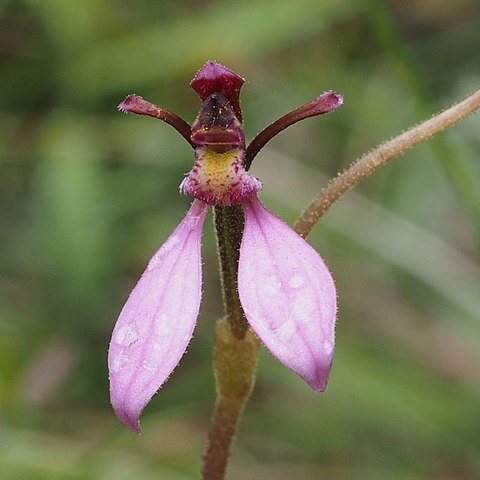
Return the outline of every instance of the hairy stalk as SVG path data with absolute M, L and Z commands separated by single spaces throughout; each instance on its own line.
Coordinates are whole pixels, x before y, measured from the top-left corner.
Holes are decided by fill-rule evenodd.
M 218 396 L 216 402 L 207 438 L 207 448 L 204 457 L 204 464 L 201 471 L 203 480 L 221 480 L 225 478 L 225 475 L 232 442 L 244 405 L 237 401 L 222 396 Z
M 243 206 L 239 205 L 226 206 L 218 205 L 214 210 L 217 243 L 220 265 L 222 288 L 225 311 L 227 319 L 231 327 L 233 333 L 238 339 L 243 339 L 248 328 L 248 324 L 243 312 L 238 295 L 237 280 L 239 253 L 243 230 L 244 219 L 243 210 Z
M 247 331 L 244 339 L 239 339 L 234 336 L 228 322 L 222 319 L 216 325 L 214 366 L 217 391 L 217 398 L 213 415 L 208 433 L 207 444 L 202 471 L 202 479 L 207 480 L 222 480 L 225 476 L 231 446 L 241 414 L 254 386 L 259 342 L 251 331 Z
M 428 85 L 423 77 L 422 73 L 402 36 L 400 29 L 393 12 L 392 5 L 382 0 L 365 0 L 368 11 L 367 17 L 393 69 L 401 82 L 410 93 L 415 105 L 416 110 L 420 117 L 426 117 L 432 111 L 434 103 Z M 470 216 L 472 221 L 472 225 L 475 230 L 477 243 L 480 243 L 480 190 L 469 170 L 469 166 L 452 143 L 443 137 L 438 137 L 428 144 L 445 177 Z
M 220 480 L 224 479 L 231 446 L 241 414 L 254 386 L 259 342 L 255 335 L 250 331 L 239 300 L 237 282 L 239 251 L 243 231 L 244 219 L 243 208 L 240 204 L 232 206 L 215 206 L 215 223 L 220 264 L 222 287 L 226 318 L 217 322 L 215 337 L 214 371 L 216 379 L 217 399 L 207 438 L 207 443 L 202 470 L 202 478 L 206 480 Z
M 408 130 L 402 134 L 382 144 L 357 160 L 331 181 L 324 190 L 322 190 L 295 224 L 294 228 L 302 237 L 306 237 L 313 227 L 339 197 L 349 189 L 355 185 L 372 172 L 415 145 L 430 138 L 436 134 L 455 124 L 459 121 L 480 108 L 480 90 L 478 90 L 462 101 L 422 123 Z

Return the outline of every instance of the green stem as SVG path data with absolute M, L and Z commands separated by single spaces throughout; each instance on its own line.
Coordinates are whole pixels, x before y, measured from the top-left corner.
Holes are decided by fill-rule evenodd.
M 208 434 L 207 444 L 202 471 L 202 478 L 206 480 L 220 480 L 224 479 L 231 446 L 242 411 L 253 389 L 255 379 L 259 341 L 249 329 L 239 298 L 237 281 L 239 254 L 244 222 L 243 206 L 239 205 L 232 206 L 216 206 L 214 211 L 223 295 L 226 317 L 216 323 L 214 370 L 216 379 L 217 399 Z
M 216 327 L 214 368 L 216 377 L 217 399 L 208 435 L 207 449 L 204 455 L 204 464 L 202 470 L 202 479 L 207 480 L 221 480 L 225 477 L 226 469 L 232 443 L 242 411 L 254 387 L 259 341 L 251 331 L 247 331 L 244 339 L 239 339 L 234 336 L 229 323 L 225 320 L 219 320 Z
M 238 295 L 238 289 L 237 278 L 239 254 L 244 222 L 243 206 L 239 205 L 225 206 L 219 205 L 214 209 L 218 251 L 219 256 L 223 297 L 226 316 L 235 337 L 243 339 L 248 328 L 248 324 L 244 315 Z

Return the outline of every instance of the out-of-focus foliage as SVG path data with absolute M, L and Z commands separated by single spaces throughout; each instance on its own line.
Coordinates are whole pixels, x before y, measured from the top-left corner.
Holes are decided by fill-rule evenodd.
M 200 103 L 187 84 L 205 60 L 216 59 L 247 77 L 243 93 L 244 118 L 249 139 L 271 120 L 329 88 L 345 94 L 345 105 L 335 113 L 297 125 L 271 143 L 255 161 L 252 171 L 264 181 L 263 198 L 271 210 L 292 221 L 327 180 L 359 155 L 477 88 L 480 71 L 480 12 L 476 0 L 364 0 L 260 0 L 243 2 L 150 0 L 2 0 L 0 10 L 0 479 L 196 479 L 215 390 L 211 370 L 213 324 L 222 312 L 213 233 L 208 222 L 204 242 L 204 300 L 196 336 L 180 366 L 143 415 L 144 434 L 137 438 L 117 421 L 108 405 L 106 355 L 109 335 L 121 307 L 149 258 L 184 214 L 189 200 L 178 195 L 177 186 L 194 159 L 190 147 L 169 127 L 155 120 L 119 114 L 114 107 L 129 93 L 137 93 L 192 120 Z M 231 479 L 475 479 L 480 477 L 480 290 L 479 115 L 395 160 L 337 203 L 309 237 L 328 262 L 337 282 L 340 303 L 336 357 L 328 391 L 320 396 L 262 351 L 257 386 L 243 419 L 232 461 Z

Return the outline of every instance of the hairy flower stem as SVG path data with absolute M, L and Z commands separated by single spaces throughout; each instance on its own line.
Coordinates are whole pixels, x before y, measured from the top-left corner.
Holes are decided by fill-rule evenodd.
M 384 143 L 358 159 L 331 181 L 317 196 L 295 224 L 294 228 L 302 237 L 306 237 L 317 222 L 340 196 L 375 170 L 406 151 L 406 150 L 446 129 L 480 108 L 480 90 L 478 90 L 465 99 L 446 110 L 434 116 L 430 119 L 413 127 L 400 135 Z
M 222 288 L 225 311 L 227 320 L 230 325 L 233 335 L 239 339 L 243 339 L 248 329 L 248 324 L 245 317 L 239 300 L 237 280 L 239 253 L 243 230 L 244 221 L 243 206 L 239 205 L 226 206 L 218 205 L 214 210 L 215 225 L 217 238 L 217 243 L 220 265 Z
M 204 456 L 204 464 L 202 468 L 202 479 L 207 480 L 224 480 L 232 442 L 244 405 L 245 404 L 228 398 L 229 397 L 218 396 L 216 402 L 207 439 L 208 444 Z
M 234 336 L 229 322 L 223 319 L 217 322 L 215 340 L 215 351 L 214 364 L 217 392 L 217 398 L 210 428 L 209 427 L 207 448 L 204 457 L 204 464 L 202 470 L 202 479 L 207 480 L 222 480 L 225 476 L 228 459 L 233 438 L 243 409 L 254 387 L 259 341 L 251 331 L 246 331 L 244 339 L 239 339 Z
M 215 222 L 226 318 L 218 321 L 216 326 L 214 368 L 217 392 L 217 398 L 207 440 L 207 444 L 202 471 L 202 478 L 206 480 L 220 480 L 224 478 L 231 446 L 240 416 L 254 386 L 259 341 L 248 328 L 238 295 L 237 280 L 239 251 L 243 230 L 244 218 L 242 206 L 215 206 Z

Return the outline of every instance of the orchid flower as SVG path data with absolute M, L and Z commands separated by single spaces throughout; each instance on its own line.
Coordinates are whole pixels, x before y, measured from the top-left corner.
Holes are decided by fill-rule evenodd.
M 244 213 L 244 228 L 238 263 L 238 293 L 245 316 L 252 330 L 275 357 L 300 376 L 316 391 L 325 390 L 333 357 L 336 310 L 336 289 L 331 275 L 320 255 L 289 226 L 264 207 L 257 195 L 262 183 L 248 171 L 253 158 L 272 137 L 288 126 L 302 119 L 329 112 L 342 104 L 343 98 L 331 90 L 284 116 L 260 132 L 246 149 L 239 98 L 240 90 L 244 80 L 234 72 L 215 62 L 207 62 L 197 73 L 191 84 L 202 100 L 201 109 L 192 126 L 167 109 L 157 106 L 136 95 L 129 95 L 119 106 L 119 110 L 160 118 L 173 126 L 194 147 L 196 162 L 179 187 L 180 191 L 193 197 L 193 202 L 185 217 L 163 245 L 153 256 L 122 310 L 113 332 L 108 355 L 112 405 L 119 419 L 133 431 L 140 432 L 139 419 L 141 412 L 176 367 L 190 342 L 199 312 L 202 280 L 201 241 L 203 225 L 209 206 L 228 205 L 242 205 Z

